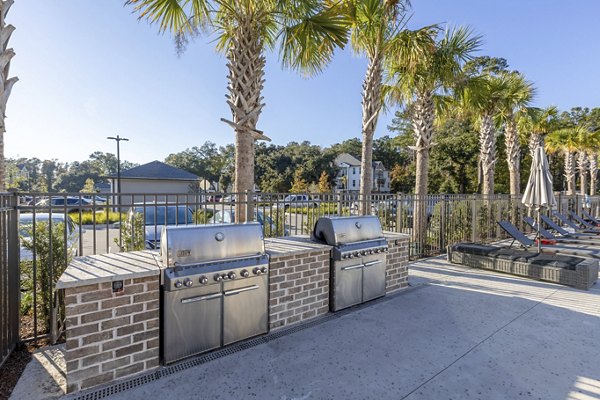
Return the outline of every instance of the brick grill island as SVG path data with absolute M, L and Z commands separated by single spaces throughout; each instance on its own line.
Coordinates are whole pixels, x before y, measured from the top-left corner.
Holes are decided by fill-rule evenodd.
M 69 266 L 57 284 L 57 289 L 65 289 L 66 311 L 66 366 L 67 394 L 98 385 L 144 373 L 159 367 L 159 289 L 160 271 L 158 253 L 149 251 L 134 252 L 89 256 L 76 258 Z M 307 237 L 289 237 L 265 240 L 265 248 L 270 257 L 270 281 L 269 326 L 271 331 L 327 314 L 329 310 L 330 246 L 313 242 Z M 384 233 L 390 247 L 386 259 L 386 294 L 408 287 L 408 235 Z M 114 281 L 122 281 L 124 290 L 113 292 Z
M 65 289 L 66 317 L 66 368 L 67 394 L 157 368 L 159 364 L 159 266 L 153 252 L 146 251 L 80 257 L 75 259 L 69 266 L 57 284 L 57 289 Z M 122 289 L 113 293 L 113 285 L 115 281 L 123 283 Z

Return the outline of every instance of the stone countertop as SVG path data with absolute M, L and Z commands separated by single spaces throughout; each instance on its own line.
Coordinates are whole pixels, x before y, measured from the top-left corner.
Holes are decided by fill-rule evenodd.
M 308 236 L 294 236 L 292 237 L 270 238 L 265 240 L 265 248 L 267 253 L 272 257 L 277 257 L 301 254 L 313 251 L 326 250 L 330 250 L 331 246 L 324 244 L 311 241 Z
M 159 275 L 160 271 L 158 258 L 158 253 L 154 251 L 145 250 L 143 251 L 127 252 L 77 257 L 70 263 L 56 284 L 56 288 L 60 289 L 76 287 L 106 282 Z
M 410 235 L 409 234 L 399 233 L 388 231 L 384 231 L 383 234 L 384 234 L 384 238 L 388 240 L 408 239 L 410 238 Z

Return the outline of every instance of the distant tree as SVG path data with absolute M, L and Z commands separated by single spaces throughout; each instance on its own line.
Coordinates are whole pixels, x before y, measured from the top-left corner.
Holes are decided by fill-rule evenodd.
M 322 172 L 319 179 L 318 187 L 318 191 L 321 193 L 327 193 L 331 191 L 330 179 L 328 174 L 324 171 L 322 171 Z
M 93 179 L 91 178 L 87 178 L 83 187 L 80 191 L 80 192 L 85 193 L 94 193 L 95 191 L 95 184 Z
M 290 190 L 291 193 L 300 193 L 307 192 L 308 190 L 308 184 L 304 178 L 302 177 L 303 173 L 304 172 L 300 169 L 299 169 L 295 171 L 291 189 Z

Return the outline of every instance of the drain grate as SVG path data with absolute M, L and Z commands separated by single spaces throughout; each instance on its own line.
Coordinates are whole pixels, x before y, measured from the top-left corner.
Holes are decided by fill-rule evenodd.
M 76 400 L 99 400 L 110 396 L 145 384 L 187 369 L 213 361 L 218 359 L 274 340 L 279 338 L 317 326 L 334 319 L 339 318 L 363 308 L 370 307 L 376 304 L 389 301 L 396 297 L 426 286 L 426 285 L 411 287 L 390 295 L 334 313 L 329 313 L 321 317 L 267 334 L 262 336 L 246 340 L 209 353 L 185 360 L 169 366 L 163 367 L 154 372 L 111 385 L 103 388 L 95 389 L 91 392 L 80 394 L 75 397 L 66 396 L 65 399 Z

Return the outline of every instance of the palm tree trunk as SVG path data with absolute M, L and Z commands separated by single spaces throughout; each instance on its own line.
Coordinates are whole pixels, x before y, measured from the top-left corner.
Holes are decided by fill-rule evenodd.
M 539 133 L 535 132 L 532 132 L 529 138 L 528 145 L 529 152 L 532 158 L 534 156 L 536 148 L 540 146 L 543 146 L 543 141 L 544 143 L 543 137 L 544 136 Z
M 590 193 L 588 193 L 592 196 L 596 194 L 596 188 L 598 168 L 598 156 L 596 153 L 592 153 L 588 155 L 589 164 L 590 180 Z
M 7 14 L 14 0 L 5 0 L 0 2 L 0 192 L 6 191 L 5 172 L 4 137 L 6 131 L 5 122 L 5 117 L 7 102 L 13 86 L 18 80 L 16 77 L 8 78 L 11 60 L 15 54 L 13 49 L 7 48 L 9 40 L 15 28 L 11 25 L 6 25 L 5 20 Z
M 575 195 L 576 177 L 575 169 L 574 164 L 574 154 L 566 149 L 564 153 L 565 158 L 564 162 L 565 174 L 565 178 L 567 182 L 567 195 Z
M 382 89 L 382 57 L 378 54 L 370 58 L 369 63 L 363 84 L 362 103 L 362 143 L 361 164 L 360 195 L 362 200 L 360 203 L 360 215 L 368 215 L 370 212 L 370 198 L 372 187 L 372 153 L 373 137 L 382 105 L 381 91 Z
M 483 114 L 480 130 L 479 142 L 480 146 L 480 158 L 482 169 L 482 175 L 483 183 L 482 194 L 487 195 L 492 195 L 494 192 L 494 169 L 496 161 L 496 139 L 493 120 L 493 114 L 489 113 Z
M 428 191 L 428 167 L 430 151 L 434 131 L 433 126 L 435 118 L 435 109 L 432 92 L 425 92 L 417 95 L 416 101 L 411 105 L 411 121 L 415 138 L 416 168 L 415 203 L 413 207 L 413 227 L 412 236 L 417 248 L 418 253 L 422 252 L 425 243 L 427 227 L 427 202 L 426 202 Z
M 247 215 L 252 215 L 251 204 L 247 210 L 247 203 L 252 199 L 246 196 L 245 192 L 253 192 L 254 186 L 254 144 L 257 121 L 264 106 L 262 94 L 265 70 L 264 43 L 259 32 L 252 22 L 252 17 L 250 16 L 245 19 L 240 20 L 238 28 L 234 33 L 227 55 L 229 72 L 228 77 L 228 89 L 227 102 L 231 109 L 236 136 L 234 190 L 237 194 L 236 203 L 236 223 L 245 223 Z
M 507 122 L 505 128 L 506 151 L 507 155 L 507 161 L 509 170 L 510 186 L 510 194 L 517 197 L 520 193 L 520 163 L 521 151 L 519 141 L 518 131 L 516 123 L 512 117 Z
M 587 179 L 587 154 L 583 151 L 579 151 L 577 161 L 577 167 L 580 177 L 580 195 L 586 195 Z

